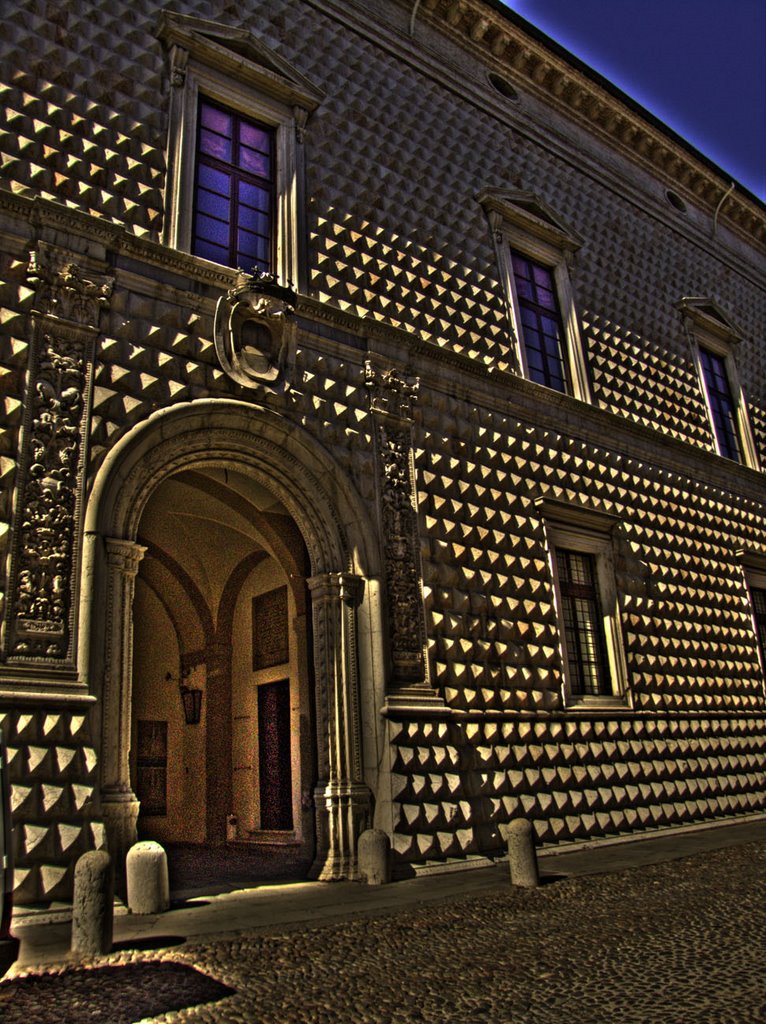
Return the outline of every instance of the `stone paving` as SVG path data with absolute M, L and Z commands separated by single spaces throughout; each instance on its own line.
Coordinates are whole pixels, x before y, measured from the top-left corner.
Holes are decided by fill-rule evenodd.
M 766 843 L 750 843 L 667 863 L 655 864 L 611 874 L 567 878 L 528 892 L 497 886 L 486 893 L 316 928 L 243 933 L 161 950 L 126 950 L 76 966 L 22 970 L 0 985 L 0 1019 L 6 1024 L 131 1024 L 140 1020 L 288 1024 L 660 1024 L 764 1024 L 766 1014 Z

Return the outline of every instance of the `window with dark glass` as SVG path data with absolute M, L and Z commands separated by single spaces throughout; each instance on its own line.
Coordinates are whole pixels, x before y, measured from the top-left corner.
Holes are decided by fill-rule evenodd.
M 725 360 L 707 349 L 700 347 L 699 352 L 701 365 L 709 402 L 714 431 L 721 455 L 741 463 L 742 455 L 736 421 L 736 408 L 727 374 Z
M 199 108 L 198 142 L 192 251 L 197 255 L 217 263 L 240 268 L 250 273 L 257 271 L 271 272 L 273 263 L 274 151 L 274 135 L 271 129 L 202 99 Z
M 137 724 L 137 769 L 135 790 L 140 803 L 140 809 L 143 816 L 165 816 L 167 812 L 167 772 L 168 750 L 167 721 L 139 720 Z
M 512 253 L 512 264 L 521 323 L 521 331 L 529 379 L 561 392 L 569 392 L 563 345 L 564 334 L 552 270 L 516 253 Z
M 762 663 L 766 668 L 766 589 L 751 587 L 751 597 L 757 635 L 762 657 Z
M 577 696 L 611 694 L 609 668 L 596 573 L 596 558 L 589 553 L 556 548 L 556 561 L 564 631 L 564 644 L 568 665 L 571 694 Z

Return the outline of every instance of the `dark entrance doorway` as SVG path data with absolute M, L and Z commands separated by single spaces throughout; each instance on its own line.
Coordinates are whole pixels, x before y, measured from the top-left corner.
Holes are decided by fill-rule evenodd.
M 185 864 L 184 849 L 208 847 L 203 860 L 216 876 L 281 877 L 304 869 L 314 851 L 313 812 L 304 796 L 315 783 L 309 653 L 308 555 L 298 525 L 271 492 L 234 467 L 203 467 L 179 471 L 160 483 L 146 503 L 137 536 L 145 551 L 136 582 L 134 607 L 132 785 L 141 803 L 138 821 L 139 838 L 156 839 L 172 850 L 176 867 Z M 181 693 L 192 689 L 200 695 L 201 713 L 197 722 L 186 720 Z M 196 868 L 179 868 L 193 879 Z
M 293 828 L 292 796 L 292 779 L 290 745 L 290 695 L 289 680 L 284 679 L 258 687 L 258 727 L 260 806 L 261 829 L 266 830 L 289 830 Z

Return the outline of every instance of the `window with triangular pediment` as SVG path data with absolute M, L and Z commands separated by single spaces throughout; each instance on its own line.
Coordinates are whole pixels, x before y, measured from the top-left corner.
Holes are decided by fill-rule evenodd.
M 679 303 L 706 404 L 715 449 L 721 456 L 758 469 L 758 458 L 743 392 L 739 380 L 736 363 L 736 351 L 742 337 L 741 331 L 727 313 L 713 300 L 707 297 L 685 297 Z
M 303 129 L 311 112 L 322 102 L 322 94 L 299 72 L 249 31 L 198 18 L 167 13 L 162 16 L 158 35 L 166 49 L 171 89 L 168 137 L 168 173 L 164 243 L 222 267 L 273 274 L 280 283 L 302 286 L 303 260 L 299 249 L 303 216 L 302 145 Z
M 569 262 L 583 241 L 540 196 L 533 192 L 521 190 L 485 189 L 476 196 L 485 211 L 496 243 L 498 263 L 507 297 L 519 368 L 523 376 L 536 383 L 590 402 L 590 389 L 569 273 Z

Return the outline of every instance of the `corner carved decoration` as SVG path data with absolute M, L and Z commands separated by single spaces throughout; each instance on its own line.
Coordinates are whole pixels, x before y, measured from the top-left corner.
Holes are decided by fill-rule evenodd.
M 36 292 L 31 315 L 33 327 L 25 402 L 24 437 L 14 523 L 4 653 L 18 664 L 46 659 L 64 668 L 73 666 L 72 646 L 79 551 L 78 522 L 83 490 L 85 432 L 99 315 L 109 302 L 114 279 L 84 271 L 71 259 L 73 255 L 41 242 L 29 261 L 28 280 Z
M 259 273 L 251 275 L 239 272 L 235 286 L 219 299 L 216 309 L 214 328 L 215 349 L 221 366 L 225 373 L 240 386 L 250 389 L 264 385 L 274 387 L 280 382 L 284 382 L 289 345 L 290 321 L 294 313 L 296 296 L 292 289 L 278 284 L 274 275 Z
M 365 364 L 365 380 L 373 416 L 376 457 L 376 474 L 386 590 L 386 601 L 393 690 L 415 687 L 430 688 L 426 682 L 425 631 L 419 539 L 413 465 L 412 422 L 413 405 L 418 396 L 419 378 L 409 380 L 396 369 L 381 370 L 369 360 Z

